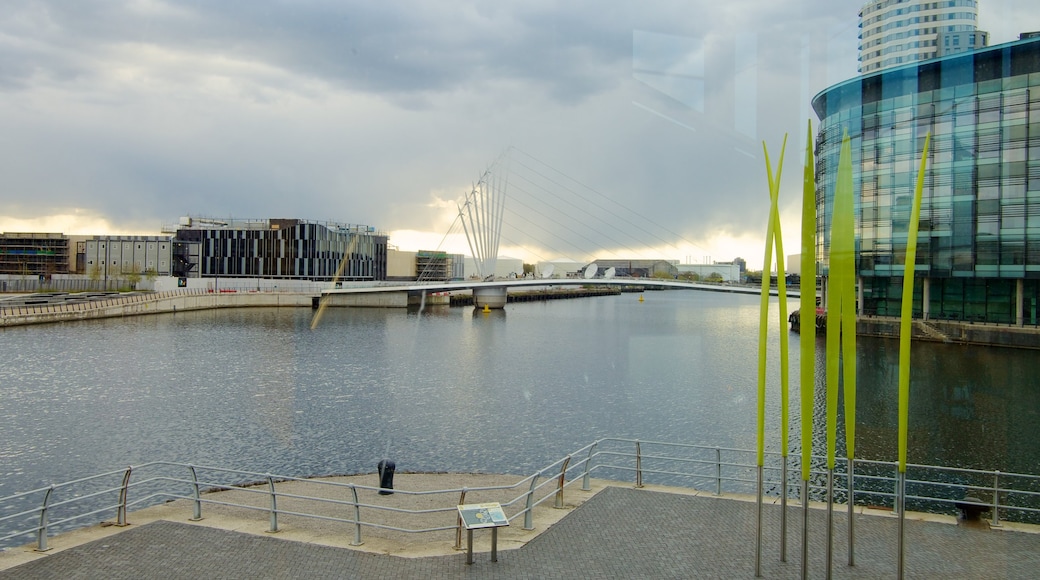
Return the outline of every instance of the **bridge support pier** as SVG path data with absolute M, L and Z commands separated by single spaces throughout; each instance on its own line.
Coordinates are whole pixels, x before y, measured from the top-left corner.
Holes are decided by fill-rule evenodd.
M 486 306 L 491 309 L 503 309 L 507 301 L 507 287 L 485 287 L 483 288 L 473 288 L 474 307 L 482 309 Z

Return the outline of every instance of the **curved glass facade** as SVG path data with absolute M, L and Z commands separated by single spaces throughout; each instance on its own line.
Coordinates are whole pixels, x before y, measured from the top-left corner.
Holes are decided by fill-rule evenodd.
M 1037 325 L 1040 294 L 1040 39 L 1029 39 L 862 76 L 829 88 L 813 98 L 813 106 L 822 121 L 816 138 L 818 242 L 824 276 L 827 271 L 830 219 L 842 135 L 848 131 L 852 144 L 856 202 L 856 238 L 861 314 L 899 316 L 909 213 L 920 155 L 927 133 L 932 135 L 924 187 L 917 254 L 914 314 L 925 318 Z

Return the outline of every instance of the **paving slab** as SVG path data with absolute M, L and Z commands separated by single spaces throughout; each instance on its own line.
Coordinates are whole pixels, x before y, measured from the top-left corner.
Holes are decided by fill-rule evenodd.
M 685 493 L 606 486 L 516 549 L 500 551 L 497 564 L 483 550 L 474 555 L 474 564 L 466 565 L 464 553 L 406 557 L 287 539 L 278 534 L 248 533 L 179 521 L 158 519 L 0 571 L 0 579 L 51 578 L 317 578 L 403 578 L 426 577 L 504 578 L 754 578 L 756 503 L 695 492 Z M 1040 566 L 1040 534 L 959 524 L 951 520 L 906 519 L 905 577 L 910 578 L 1034 578 Z M 835 511 L 832 571 L 833 578 L 895 578 L 898 520 L 895 516 L 856 514 L 855 566 L 847 566 L 846 515 Z M 780 506 L 770 503 L 763 507 L 762 577 L 767 578 L 801 578 L 801 507 L 789 506 L 786 562 L 781 562 L 779 546 Z M 823 578 L 826 572 L 826 510 L 809 509 L 809 578 Z

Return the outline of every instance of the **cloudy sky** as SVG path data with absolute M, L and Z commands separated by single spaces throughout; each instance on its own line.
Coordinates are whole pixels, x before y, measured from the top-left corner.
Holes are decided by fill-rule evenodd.
M 800 170 L 810 98 L 825 87 L 855 75 L 858 0 L 730 1 L 679 0 L 404 0 L 381 2 L 344 0 L 74 0 L 5 0 L 0 25 L 0 231 L 53 231 L 71 234 L 127 233 L 154 234 L 183 215 L 243 218 L 296 217 L 375 226 L 401 248 L 465 250 L 465 243 L 450 236 L 459 203 L 489 167 L 505 201 L 502 253 L 529 261 L 648 255 L 693 262 L 741 257 L 761 266 L 768 197 L 761 141 L 768 142 L 774 163 L 784 134 L 790 133 L 781 199 L 786 253 L 797 252 Z M 1040 10 L 1032 0 L 980 0 L 980 23 L 995 44 L 1015 39 L 1019 31 L 1040 29 Z

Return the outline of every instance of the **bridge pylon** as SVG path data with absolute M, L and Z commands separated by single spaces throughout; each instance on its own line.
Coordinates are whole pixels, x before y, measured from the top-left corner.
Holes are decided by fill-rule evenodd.
M 459 215 L 473 258 L 477 276 L 482 280 L 494 280 L 505 205 L 506 191 L 508 184 L 508 168 L 502 165 L 507 158 L 503 156 L 484 172 L 462 204 L 458 206 Z M 507 289 L 503 287 L 477 288 L 473 290 L 474 305 L 479 308 L 503 308 L 506 302 Z

